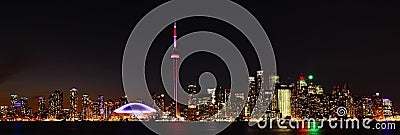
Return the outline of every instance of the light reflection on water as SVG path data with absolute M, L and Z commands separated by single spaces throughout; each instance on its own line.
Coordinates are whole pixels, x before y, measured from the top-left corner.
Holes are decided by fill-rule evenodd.
M 116 134 L 122 135 L 127 134 L 154 134 L 140 122 L 70 122 L 72 123 L 64 122 L 10 122 L 6 123 L 0 123 L 0 134 L 20 135 L 31 134 L 40 134 L 44 135 L 49 134 L 55 135 L 70 134 Z M 298 129 L 280 129 L 275 126 L 271 129 L 267 128 L 261 130 L 257 125 L 250 127 L 246 122 L 234 122 L 228 127 L 218 134 L 229 134 L 277 134 L 290 135 L 294 134 L 305 135 L 314 135 L 331 134 L 335 135 L 358 134 L 387 134 L 400 135 L 399 130 L 374 130 L 362 129 L 358 130 L 354 129 L 331 129 L 327 128 L 321 129 L 310 129 L 306 128 Z M 220 131 L 221 123 L 215 122 L 200 123 L 180 122 L 164 122 L 162 129 L 169 130 L 173 133 L 170 133 L 178 135 L 183 134 L 187 134 L 190 132 L 196 132 L 193 134 L 188 135 L 201 134 L 212 134 Z M 196 128 L 196 125 L 201 130 L 191 130 L 189 132 L 187 127 Z M 397 128 L 400 123 L 396 123 Z
M 167 134 L 182 135 L 193 134 L 191 135 L 200 134 L 216 134 L 223 130 L 224 129 L 229 125 L 229 123 L 223 122 L 144 122 L 145 125 L 150 128 L 154 131 L 160 134 Z

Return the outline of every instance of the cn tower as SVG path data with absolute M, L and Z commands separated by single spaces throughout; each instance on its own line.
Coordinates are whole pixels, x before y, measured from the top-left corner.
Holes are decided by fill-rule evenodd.
M 173 73 L 174 87 L 174 91 L 175 109 L 175 113 L 176 118 L 179 118 L 180 116 L 178 101 L 178 93 L 179 71 L 179 59 L 180 57 L 177 50 L 176 41 L 176 22 L 174 22 L 174 37 L 173 35 L 174 40 L 174 44 L 172 52 L 171 57 L 173 64 Z

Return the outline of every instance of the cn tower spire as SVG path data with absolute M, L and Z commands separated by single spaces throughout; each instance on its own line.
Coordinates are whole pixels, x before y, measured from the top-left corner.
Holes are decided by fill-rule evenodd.
M 176 51 L 177 50 L 176 46 L 177 48 L 176 43 L 176 36 L 177 38 L 176 31 L 176 20 L 174 23 L 174 37 L 173 35 L 174 39 L 174 45 L 173 50 Z
M 175 109 L 175 118 L 179 120 L 180 116 L 180 113 L 178 99 L 179 77 L 179 58 L 180 58 L 179 54 L 177 50 L 176 41 L 177 36 L 176 33 L 176 20 L 174 23 L 174 44 L 171 56 L 172 61 L 173 65 L 173 73 L 174 91 Z

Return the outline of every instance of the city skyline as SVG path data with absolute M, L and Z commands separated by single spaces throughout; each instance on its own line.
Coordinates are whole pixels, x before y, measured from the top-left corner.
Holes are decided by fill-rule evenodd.
M 271 116 L 284 118 L 289 115 L 293 118 L 304 118 L 302 112 L 298 112 L 296 111 L 296 107 L 292 107 L 293 104 L 297 104 L 298 100 L 302 99 L 299 95 L 295 94 L 302 87 L 306 86 L 307 93 L 311 92 L 313 94 L 323 94 L 329 97 L 332 94 L 342 91 L 341 89 L 348 90 L 342 92 L 350 94 L 351 100 L 345 97 L 344 102 L 351 101 L 355 103 L 364 100 L 364 98 L 368 98 L 370 100 L 376 97 L 382 98 L 382 106 L 386 102 L 390 103 L 390 114 L 395 115 L 396 109 L 392 107 L 397 105 L 392 103 L 393 97 L 387 96 L 381 96 L 378 91 L 367 96 L 359 96 L 351 93 L 350 86 L 346 84 L 336 85 L 333 88 L 332 92 L 326 92 L 327 89 L 317 83 L 314 84 L 315 75 L 310 75 L 306 76 L 300 75 L 297 82 L 281 82 L 278 75 L 269 76 L 269 81 L 275 81 L 276 85 L 274 89 L 273 98 L 268 110 L 273 111 Z M 48 96 L 40 96 L 35 99 L 26 98 L 29 96 L 13 93 L 9 95 L 12 102 L 8 105 L 0 104 L 0 106 L 8 106 L 7 111 L 14 112 L 18 109 L 13 110 L 14 106 L 20 107 L 19 112 L 24 115 L 25 114 L 31 113 L 35 115 L 43 113 L 39 108 L 54 110 L 58 109 L 51 108 L 55 103 L 55 106 L 62 104 L 58 111 L 66 109 L 69 111 L 68 116 L 77 116 L 84 117 L 82 115 L 84 108 L 90 106 L 94 103 L 100 102 L 108 102 L 112 100 L 115 103 L 120 104 L 125 96 L 126 95 L 122 95 L 118 98 L 104 98 L 108 95 L 89 95 L 85 93 L 81 93 L 77 87 L 71 87 L 70 90 L 63 91 L 58 89 L 49 92 Z M 249 86 L 248 107 L 245 106 L 242 113 L 247 112 L 249 113 L 244 116 L 240 115 L 241 118 L 248 118 L 254 108 L 255 102 L 255 98 L 260 95 L 255 93 L 263 93 L 262 90 L 267 90 L 261 87 L 265 80 L 262 71 L 257 71 L 257 77 L 255 78 L 250 76 L 249 79 L 250 88 Z M 206 97 L 197 97 L 196 95 L 192 95 L 189 93 L 198 93 L 195 83 L 193 83 L 188 85 L 189 96 L 201 99 Z M 208 91 L 209 94 L 213 93 L 215 94 L 209 95 L 213 98 L 220 99 L 217 89 L 226 90 L 231 88 L 218 88 L 213 88 L 213 92 Z M 156 105 L 161 104 L 153 96 L 154 103 L 141 102 L 141 99 L 135 99 L 135 101 L 128 101 L 132 103 L 138 102 L 147 105 L 157 104 Z M 230 96 L 223 98 L 225 104 L 228 97 L 237 98 L 238 94 L 229 92 Z M 162 106 L 166 107 L 170 101 L 164 99 L 164 95 L 162 98 Z M 307 102 L 307 104 L 311 105 L 315 103 L 315 98 L 312 98 L 307 95 L 302 95 L 314 99 Z M 188 101 L 189 107 L 198 101 L 192 99 Z M 346 104 L 340 105 L 342 101 L 338 100 L 336 104 L 340 106 L 346 106 Z M 162 108 L 161 110 L 165 112 L 170 110 Z M 273 112 L 276 110 L 281 114 L 279 115 Z M 349 113 L 349 116 L 354 114 L 358 111 Z M 161 94 L 163 95 L 168 93 L 152 93 L 155 94 Z M 32 108 L 30 107 L 38 105 L 38 108 Z M 221 102 L 212 100 L 213 104 L 217 104 L 213 102 Z M 322 102 L 322 104 L 328 103 L 328 101 Z M 179 109 L 185 109 L 180 105 Z M 321 108 L 325 110 L 328 106 Z M 244 101 L 244 97 L 242 94 L 242 98 Z M 86 103 L 90 101 L 90 105 Z M 384 113 L 382 110 L 382 117 Z M 301 114 L 297 116 L 297 113 Z M 370 113 L 372 114 L 372 109 Z
M 68 3 L 28 2 L 24 5 L 10 1 L 4 3 L 2 20 L 0 24 L 1 46 L 1 51 L 0 102 L 6 102 L 9 93 L 18 93 L 22 91 L 34 97 L 43 94 L 50 90 L 60 88 L 66 89 L 72 86 L 87 90 L 89 94 L 101 93 L 116 97 L 123 94 L 123 87 L 121 81 L 121 64 L 123 52 L 127 38 L 134 26 L 144 14 L 154 7 L 166 1 L 153 1 L 144 3 L 138 7 L 135 2 L 106 2 L 74 2 Z M 397 70 L 400 65 L 395 62 L 399 55 L 395 51 L 395 47 L 398 43 L 399 20 L 391 10 L 395 10 L 394 4 L 372 4 L 368 2 L 358 3 L 354 2 L 331 4 L 324 2 L 297 2 L 289 3 L 277 1 L 271 1 L 264 4 L 248 1 L 234 1 L 239 4 L 252 9 L 251 11 L 260 21 L 270 38 L 276 54 L 278 70 L 279 74 L 286 77 L 281 79 L 295 78 L 297 73 L 314 74 L 323 82 L 325 87 L 333 86 L 333 83 L 342 83 L 347 82 L 353 84 L 354 92 L 359 95 L 376 91 L 390 95 L 399 95 L 396 84 L 398 74 Z M 218 29 L 208 23 L 201 22 L 197 23 L 193 20 L 188 23 L 181 23 L 178 36 L 182 35 L 184 30 L 190 27 Z M 164 46 L 168 43 L 172 44 L 171 35 L 172 28 L 168 27 L 168 35 L 162 37 Z M 400 104 L 400 99 L 393 99 L 393 103 Z M 225 34 L 230 32 L 223 32 L 218 32 Z
M 20 96 L 27 97 L 31 102 L 33 98 L 34 102 L 36 99 L 37 101 L 39 97 L 43 96 L 45 97 L 50 95 L 47 93 L 39 94 L 39 93 L 34 95 L 36 96 L 28 95 L 21 95 L 18 93 L 22 93 L 25 91 L 23 90 L 11 90 L 15 92 L 11 92 Z M 345 84 L 351 85 L 351 83 L 343 82 L 345 83 L 332 83 L 335 84 L 330 87 L 324 87 L 329 89 L 324 89 L 327 91 L 331 92 L 335 86 L 347 83 Z M 95 91 L 80 89 L 80 91 L 85 91 L 86 93 L 84 94 L 93 95 L 103 95 L 105 94 L 97 93 Z M 8 94 L 7 97 L 2 99 L 0 102 L 0 105 L 7 105 L 9 104 L 8 100 L 9 96 Z M 125 95 L 123 90 L 121 90 L 121 92 L 120 96 L 112 96 L 106 98 L 108 99 L 117 99 L 121 96 Z M 61 88 L 63 89 L 57 88 L 52 90 L 61 90 L 65 92 L 69 92 L 70 89 L 66 88 Z M 361 97 L 365 96 L 371 96 L 367 94 L 358 94 L 356 95 Z M 396 109 L 400 108 L 400 105 L 396 104 L 395 103 L 393 107 Z M 373 93 L 377 92 L 382 94 L 383 95 L 387 95 L 386 93 L 378 92 L 380 90 L 375 90 L 377 91 L 371 92 Z M 34 109 L 38 109 L 38 107 L 36 104 L 32 106 L 33 108 Z M 63 106 L 68 106 L 69 104 L 70 103 L 64 102 Z M 64 100 L 67 101 L 69 100 L 69 97 L 64 97 Z M 78 104 L 82 102 L 81 100 L 78 100 Z M 2 95 L 0 96 L 4 96 L 4 97 L 6 96 Z M 51 89 L 48 90 L 51 91 Z M 79 93 L 82 94 L 84 93 Z M 80 109 L 79 107 L 78 109 Z
M 165 1 L 151 1 L 139 6 L 134 2 L 110 3 L 75 2 L 67 3 L 27 2 L 26 5 L 12 2 L 5 2 L 4 13 L 0 28 L 0 35 L 5 38 L 0 39 L 1 49 L 0 103 L 8 105 L 10 93 L 25 93 L 29 99 L 35 99 L 39 96 L 59 88 L 66 91 L 71 87 L 76 87 L 90 95 L 108 95 L 112 98 L 117 98 L 124 93 L 121 81 L 121 64 L 123 52 L 128 35 L 142 16 L 154 7 L 163 3 Z M 234 1 L 245 7 L 250 7 L 251 11 L 264 27 L 272 43 L 277 59 L 278 74 L 288 81 L 296 79 L 299 73 L 315 75 L 328 92 L 334 85 L 346 83 L 352 84 L 353 91 L 356 95 L 365 96 L 380 90 L 381 95 L 400 95 L 396 85 L 397 80 L 399 64 L 395 62 L 399 55 L 394 49 L 398 43 L 399 19 L 395 17 L 396 4 L 380 3 L 376 4 L 367 2 L 361 3 L 354 2 L 330 4 L 326 2 L 296 2 L 290 3 L 274 1 L 261 4 L 257 2 L 241 1 Z M 206 30 L 215 31 L 224 35 L 229 35 L 234 33 L 219 23 L 193 18 L 189 18 L 185 20 L 180 20 L 178 36 L 196 30 Z M 168 27 L 165 33 L 160 33 L 158 46 L 171 45 L 172 27 Z M 394 104 L 397 110 L 400 103 L 400 99 L 392 98 Z M 243 39 L 239 36 L 234 36 L 229 39 Z M 161 89 L 157 87 L 153 89 Z
M 224 134 L 386 134 L 400 134 L 400 107 L 398 84 L 400 73 L 399 53 L 400 33 L 399 1 L 291 1 L 195 0 L 119 1 L 22 1 L 1 1 L 0 16 L 0 134 L 120 134 L 187 134 L 191 135 Z

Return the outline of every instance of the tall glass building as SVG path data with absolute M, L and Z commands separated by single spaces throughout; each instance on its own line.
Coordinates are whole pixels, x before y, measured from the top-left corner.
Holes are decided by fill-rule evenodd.
M 77 118 L 77 112 L 78 96 L 78 89 L 74 87 L 72 88 L 71 88 L 69 97 L 70 99 L 70 103 L 69 101 L 70 105 L 70 119 L 73 119 Z
M 59 90 L 58 89 L 56 90 L 50 95 L 48 104 L 49 108 L 49 112 L 50 118 L 52 118 L 61 119 L 63 106 L 63 93 Z

